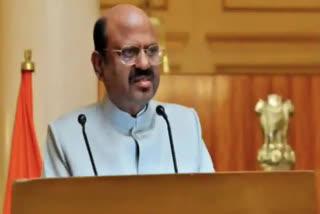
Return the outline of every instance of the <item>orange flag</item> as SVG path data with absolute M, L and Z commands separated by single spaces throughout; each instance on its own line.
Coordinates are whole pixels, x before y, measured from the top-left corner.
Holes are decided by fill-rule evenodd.
M 3 210 L 3 214 L 11 214 L 11 187 L 13 179 L 23 178 L 27 178 L 40 177 L 41 173 L 42 163 L 39 150 L 38 145 L 36 138 L 34 125 L 33 121 L 32 100 L 32 70 L 23 70 L 22 73 L 20 86 L 16 109 L 15 121 L 13 131 L 11 148 L 10 159 L 6 188 L 4 205 Z

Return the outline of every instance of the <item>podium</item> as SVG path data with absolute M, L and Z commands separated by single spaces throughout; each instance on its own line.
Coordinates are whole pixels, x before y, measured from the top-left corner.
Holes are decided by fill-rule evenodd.
M 133 213 L 146 214 L 169 213 L 182 214 L 195 213 L 244 214 L 316 214 L 316 200 L 315 173 L 311 171 L 301 172 L 250 172 L 228 173 L 200 174 L 154 175 L 128 176 L 84 177 L 20 180 L 14 182 L 12 193 L 12 214 L 69 214 L 73 213 L 80 214 L 96 214 Z

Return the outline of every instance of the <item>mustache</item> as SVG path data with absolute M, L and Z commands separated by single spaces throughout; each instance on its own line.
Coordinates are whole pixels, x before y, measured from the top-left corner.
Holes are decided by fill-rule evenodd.
M 151 68 L 145 69 L 135 68 L 131 70 L 128 78 L 130 84 L 131 83 L 133 82 L 135 78 L 137 78 L 141 76 L 149 77 L 152 81 L 154 80 L 155 76 L 153 69 Z

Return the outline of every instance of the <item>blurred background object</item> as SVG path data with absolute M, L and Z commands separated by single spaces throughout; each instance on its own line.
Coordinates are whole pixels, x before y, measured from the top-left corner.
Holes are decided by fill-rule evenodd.
M 258 151 L 257 160 L 263 170 L 267 171 L 284 170 L 288 170 L 292 169 L 295 163 L 295 154 L 294 152 L 288 143 L 287 139 L 287 135 L 290 117 L 294 111 L 294 107 L 291 101 L 287 100 L 283 102 L 281 96 L 274 94 L 270 94 L 265 101 L 261 99 L 256 103 L 255 108 L 256 113 L 259 114 L 260 121 L 260 125 L 263 133 L 263 144 Z

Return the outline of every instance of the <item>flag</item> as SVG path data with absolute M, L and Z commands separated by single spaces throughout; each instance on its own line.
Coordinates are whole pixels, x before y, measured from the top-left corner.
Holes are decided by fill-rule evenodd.
M 3 210 L 3 214 L 11 214 L 11 194 L 12 182 L 14 179 L 25 178 L 29 178 L 40 177 L 41 173 L 42 163 L 35 133 L 35 130 L 33 121 L 32 98 L 32 70 L 23 70 L 22 72 L 20 86 L 16 108 L 16 112 L 13 131 L 9 165 Z

